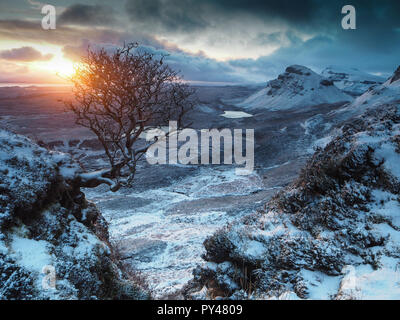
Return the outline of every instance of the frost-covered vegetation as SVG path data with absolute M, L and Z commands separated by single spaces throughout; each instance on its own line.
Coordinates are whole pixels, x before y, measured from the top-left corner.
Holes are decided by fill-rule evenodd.
M 194 271 L 196 285 L 188 290 L 189 297 L 219 296 L 235 298 L 266 298 L 359 299 L 381 298 L 396 299 L 400 297 L 400 272 L 399 268 L 400 248 L 400 107 L 396 104 L 385 104 L 345 123 L 341 129 L 342 133 L 331 141 L 324 149 L 319 149 L 309 161 L 296 181 L 279 193 L 266 205 L 265 209 L 250 215 L 220 230 L 204 242 L 207 253 L 203 256 L 208 263 Z
M 49 151 L 35 144 L 27 138 L 1 130 L 0 137 L 0 299 L 132 299 L 147 298 L 146 294 L 134 284 L 123 276 L 108 240 L 107 224 L 95 206 L 87 202 L 84 195 L 77 186 L 76 179 L 80 168 L 66 155 Z M 51 270 L 55 270 L 55 287 L 48 280 Z

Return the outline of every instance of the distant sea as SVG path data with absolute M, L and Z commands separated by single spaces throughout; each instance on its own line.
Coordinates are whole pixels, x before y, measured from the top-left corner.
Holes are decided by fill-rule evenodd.
M 44 83 L 11 83 L 3 82 L 5 83 L 0 82 L 0 87 L 67 87 L 72 85 L 66 84 L 60 84 L 48 83 L 50 84 Z

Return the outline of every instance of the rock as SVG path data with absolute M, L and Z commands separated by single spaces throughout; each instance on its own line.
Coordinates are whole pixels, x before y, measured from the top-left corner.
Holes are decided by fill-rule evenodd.
M 265 88 L 245 99 L 238 106 L 248 109 L 263 109 L 275 111 L 288 110 L 299 108 L 314 107 L 319 105 L 341 103 L 351 101 L 354 99 L 336 87 L 331 80 L 325 78 L 306 67 L 298 65 L 293 65 L 286 68 L 285 72 L 281 74 L 275 79 L 268 82 Z
M 329 66 L 321 72 L 321 75 L 330 80 L 333 84 L 344 92 L 354 97 L 357 97 L 361 95 L 371 87 L 373 86 L 380 85 L 384 82 L 384 78 L 367 73 L 359 70 L 355 68 L 347 68 L 336 66 Z

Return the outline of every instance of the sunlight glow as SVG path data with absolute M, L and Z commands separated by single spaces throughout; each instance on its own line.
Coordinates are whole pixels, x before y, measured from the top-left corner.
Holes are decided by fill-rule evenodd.
M 75 71 L 74 64 L 73 62 L 61 56 L 57 55 L 50 60 L 49 61 L 37 62 L 32 63 L 32 67 L 37 70 L 46 71 L 53 74 L 57 75 L 62 78 L 65 79 L 73 75 L 74 71 Z

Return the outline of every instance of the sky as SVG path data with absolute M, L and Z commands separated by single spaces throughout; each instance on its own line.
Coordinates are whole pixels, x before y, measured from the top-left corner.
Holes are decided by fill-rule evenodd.
M 318 72 L 331 65 L 356 68 L 374 74 L 389 76 L 400 64 L 400 1 L 396 0 L 296 0 L 114 0 L 48 0 L 44 3 L 36 0 L 0 0 L 0 82 L 41 82 L 45 83 L 64 82 L 72 70 L 74 64 L 89 46 L 96 47 L 116 48 L 126 42 L 137 42 L 147 50 L 162 54 L 168 54 L 167 64 L 180 71 L 185 80 L 208 83 L 263 83 L 282 73 L 287 66 L 294 64 L 304 65 Z M 43 30 L 41 22 L 43 16 L 41 9 L 46 3 L 56 7 L 56 30 Z M 356 30 L 344 30 L 340 24 L 344 16 L 341 12 L 342 6 L 352 4 L 356 10 Z

